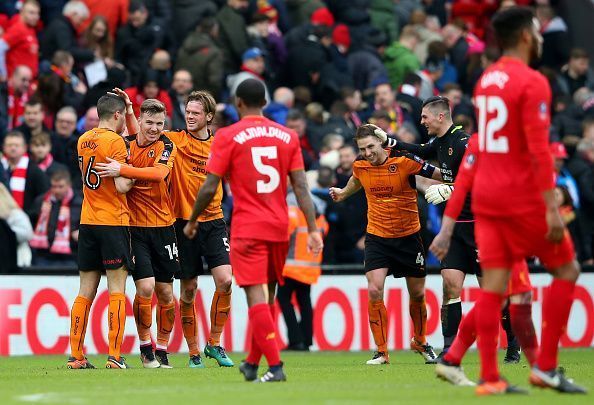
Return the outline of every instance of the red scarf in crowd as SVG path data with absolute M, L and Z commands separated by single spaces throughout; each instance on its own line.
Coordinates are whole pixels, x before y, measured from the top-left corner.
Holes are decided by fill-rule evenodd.
M 46 172 L 49 167 L 50 166 L 51 166 L 54 160 L 53 155 L 50 153 L 48 153 L 44 159 L 40 162 L 38 163 L 38 167 L 44 172 Z
M 51 192 L 47 192 L 42 203 L 40 215 L 36 225 L 33 238 L 30 242 L 30 247 L 38 249 L 49 249 L 50 253 L 63 254 L 72 254 L 70 246 L 71 221 L 70 210 L 70 203 L 73 197 L 73 191 L 71 187 L 61 202 L 55 234 L 55 238 L 51 247 L 49 246 L 48 235 L 48 226 L 51 213 L 52 203 L 56 201 Z
M 9 85 L 8 90 L 8 129 L 10 130 L 15 128 L 19 126 L 23 123 L 23 120 L 25 105 L 29 99 L 29 94 L 25 93 L 19 96 L 16 95 L 13 88 Z
M 12 171 L 12 172 L 9 184 L 12 196 L 20 208 L 23 208 L 24 204 L 25 186 L 26 184 L 27 170 L 29 163 L 29 158 L 26 153 L 19 161 L 16 166 Z M 2 164 L 6 170 L 10 170 L 10 166 L 6 157 L 2 157 Z

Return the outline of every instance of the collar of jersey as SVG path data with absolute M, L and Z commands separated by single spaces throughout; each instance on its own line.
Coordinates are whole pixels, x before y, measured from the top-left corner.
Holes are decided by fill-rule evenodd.
M 213 135 L 212 130 L 209 128 L 207 128 L 207 132 L 209 136 L 207 138 L 203 139 L 196 137 L 192 134 L 187 129 L 185 130 L 188 135 L 194 139 L 201 141 L 206 141 L 210 139 Z

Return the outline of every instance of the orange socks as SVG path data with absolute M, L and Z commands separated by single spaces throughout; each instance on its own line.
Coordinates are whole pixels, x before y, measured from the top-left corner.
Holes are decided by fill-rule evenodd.
M 133 310 L 136 324 L 141 346 L 150 344 L 151 342 L 150 330 L 152 323 L 152 299 L 143 297 L 136 294 L 133 305 Z
M 192 302 L 188 303 L 180 299 L 180 309 L 183 333 L 187 343 L 189 351 L 189 356 L 199 355 L 198 342 L 197 343 L 198 336 L 197 323 L 197 319 L 194 306 L 194 299 Z
M 217 290 L 214 294 L 213 299 L 211 304 L 210 315 L 211 326 L 210 335 L 208 342 L 209 345 L 216 346 L 220 346 L 220 337 L 228 318 L 231 306 L 231 291 L 227 292 L 221 292 Z
M 71 356 L 81 361 L 84 357 L 83 351 L 84 341 L 91 304 L 91 302 L 86 298 L 81 296 L 77 296 L 72 306 L 71 313 L 70 340 L 71 352 Z
M 173 328 L 175 317 L 175 305 L 173 301 L 169 304 L 165 305 L 157 304 L 157 339 L 156 350 L 167 350 L 170 335 Z M 184 332 L 185 335 L 185 329 Z
M 411 299 L 409 301 L 409 311 L 413 324 L 414 333 L 414 337 L 417 343 L 422 344 L 426 344 L 426 336 L 425 338 L 426 331 L 427 315 L 426 302 L 424 298 L 420 301 L 415 301 Z
M 378 301 L 369 301 L 368 306 L 369 324 L 373 335 L 374 341 L 377 346 L 379 352 L 387 353 L 387 313 L 383 300 Z
M 121 352 L 121 346 L 123 337 L 126 318 L 125 309 L 125 293 L 111 293 L 109 297 L 108 324 L 109 328 L 108 336 L 109 344 L 109 355 L 119 359 Z

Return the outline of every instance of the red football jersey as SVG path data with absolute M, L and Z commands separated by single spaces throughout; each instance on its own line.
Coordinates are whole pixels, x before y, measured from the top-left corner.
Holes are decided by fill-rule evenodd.
M 6 31 L 2 38 L 8 45 L 9 49 L 6 54 L 7 77 L 11 77 L 16 67 L 20 65 L 28 66 L 31 70 L 35 79 L 38 74 L 38 68 L 39 60 L 38 56 L 39 46 L 35 28 L 27 26 L 19 17 L 16 22 Z
M 484 71 L 475 88 L 474 102 L 478 119 L 478 154 L 476 172 L 472 194 L 473 212 L 482 215 L 497 216 L 522 215 L 540 211 L 544 212 L 544 202 L 541 193 L 554 187 L 553 174 L 553 160 L 548 146 L 550 119 L 551 90 L 545 77 L 516 58 L 503 57 Z
M 237 123 L 218 130 L 211 148 L 211 155 L 207 165 L 207 171 L 221 177 L 227 177 L 231 188 L 233 199 L 233 214 L 231 232 L 232 238 L 247 238 L 271 241 L 288 241 L 288 210 L 286 202 L 287 178 L 290 171 L 304 169 L 298 136 L 295 132 L 262 116 L 246 116 Z

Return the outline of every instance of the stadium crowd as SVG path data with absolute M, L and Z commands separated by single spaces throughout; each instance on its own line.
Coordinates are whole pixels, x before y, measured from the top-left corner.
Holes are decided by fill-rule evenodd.
M 556 165 L 559 202 L 582 264 L 593 264 L 594 208 L 594 77 L 586 50 L 572 47 L 566 22 L 556 14 L 554 2 L 522 0 L 431 0 L 129 0 L 7 0 L 0 4 L 0 142 L 2 146 L 0 173 L 0 253 L 3 271 L 32 265 L 75 267 L 81 204 L 81 179 L 76 146 L 79 135 L 98 125 L 96 102 L 105 92 L 117 87 L 126 89 L 137 114 L 144 99 L 156 98 L 166 105 L 169 129 L 183 129 L 185 101 L 193 88 L 211 91 L 218 103 L 213 130 L 237 121 L 239 116 L 231 101 L 236 89 L 245 78 L 257 78 L 267 86 L 266 116 L 298 132 L 311 191 L 325 203 L 324 213 L 329 225 L 324 252 L 324 263 L 362 263 L 366 221 L 366 200 L 363 192 L 340 204 L 334 203 L 327 192 L 330 187 L 345 187 L 359 152 L 352 141 L 357 127 L 369 121 L 404 142 L 420 143 L 428 141 L 427 131 L 420 123 L 422 100 L 438 94 L 450 98 L 454 122 L 470 134 L 477 130 L 471 96 L 474 85 L 483 70 L 499 58 L 487 21 L 497 10 L 517 4 L 534 5 L 545 42 L 539 69 L 548 79 L 553 92 L 551 146 Z M 431 206 L 419 198 L 421 220 L 426 245 L 439 230 L 442 207 Z M 227 192 L 222 204 L 229 223 L 233 199 Z

